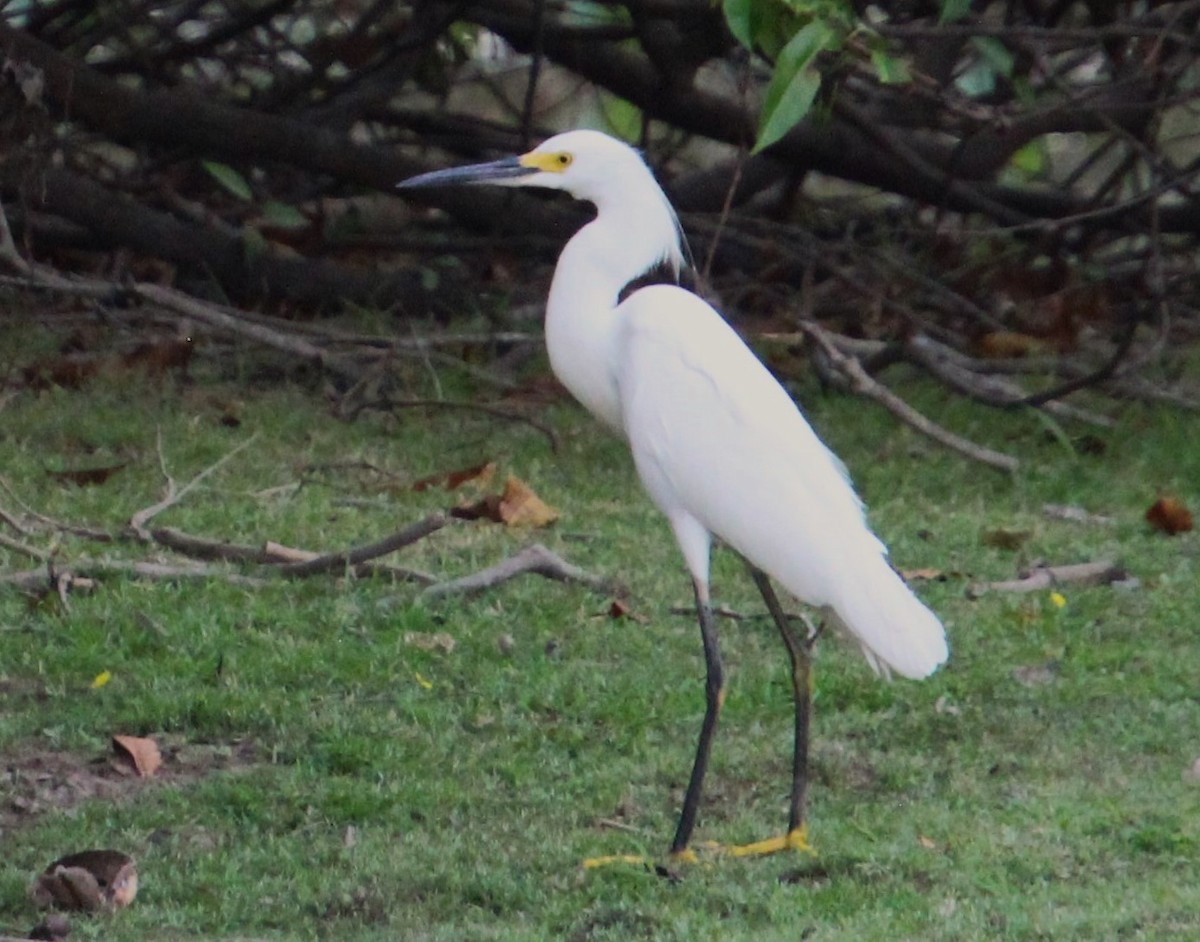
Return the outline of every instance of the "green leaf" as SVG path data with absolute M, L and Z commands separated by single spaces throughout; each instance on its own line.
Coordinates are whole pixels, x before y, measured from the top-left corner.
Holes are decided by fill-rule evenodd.
M 1010 159 L 1010 163 L 1014 168 L 1031 177 L 1039 175 L 1044 171 L 1046 163 L 1046 156 L 1043 139 L 1037 137 L 1013 153 Z
M 753 149 L 756 153 L 776 142 L 802 119 L 809 111 L 820 88 L 821 77 L 814 64 L 816 56 L 835 42 L 835 33 L 822 21 L 813 21 L 800 30 L 784 47 L 780 53 L 764 99 L 758 139 Z
M 636 142 L 641 135 L 643 124 L 643 115 L 641 109 L 627 100 L 603 91 L 600 97 L 600 107 L 609 130 L 616 136 L 628 142 Z
M 879 80 L 882 84 L 905 84 L 911 81 L 912 77 L 906 61 L 889 53 L 883 49 L 876 48 L 871 50 L 871 60 Z
M 794 127 L 807 115 L 820 88 L 821 76 L 815 69 L 805 69 L 794 74 L 772 109 L 765 108 L 761 119 L 759 135 L 752 152 L 757 153 L 775 143 Z
M 990 64 L 981 60 L 974 63 L 955 79 L 955 85 L 963 94 L 969 97 L 983 97 L 989 95 L 995 90 L 996 80 L 996 73 Z
M 309 225 L 309 220 L 301 211 L 292 205 L 269 199 L 263 206 L 262 215 L 265 222 L 274 227 L 282 229 L 303 229 Z
M 1002 42 L 992 37 L 972 37 L 971 42 L 983 60 L 989 64 L 995 73 L 1008 77 L 1012 75 L 1014 63 L 1014 56 Z
M 943 0 L 940 13 L 939 20 L 942 23 L 949 23 L 957 21 L 963 18 L 970 12 L 971 4 L 971 0 Z
M 762 0 L 723 0 L 722 7 L 726 22 L 732 34 L 742 46 L 749 50 L 753 50 L 754 40 L 754 34 L 753 23 L 754 19 L 753 6 Z
M 248 182 L 242 174 L 228 165 L 211 161 L 203 161 L 202 166 L 222 187 L 235 197 L 247 202 L 252 200 L 253 194 Z

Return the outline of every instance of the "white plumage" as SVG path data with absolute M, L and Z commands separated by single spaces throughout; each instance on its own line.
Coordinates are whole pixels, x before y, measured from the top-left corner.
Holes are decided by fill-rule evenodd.
M 718 313 L 698 296 L 672 284 L 645 287 L 617 303 L 626 285 L 661 263 L 678 272 L 684 258 L 678 219 L 637 151 L 597 131 L 575 131 L 555 136 L 522 157 L 424 175 L 404 186 L 476 182 L 561 189 L 596 206 L 598 215 L 571 239 L 559 258 L 546 308 L 546 342 L 554 373 L 587 409 L 628 440 L 638 473 L 650 497 L 669 520 L 693 578 L 710 676 L 705 727 L 673 852 L 686 851 L 711 736 L 723 694 L 723 679 L 708 596 L 710 542 L 715 534 L 798 599 L 829 612 L 857 640 L 874 669 L 917 679 L 931 674 L 948 656 L 945 634 L 938 618 L 913 595 L 886 560 L 886 548 L 870 530 L 842 463 L 821 442 L 783 388 Z M 800 753 L 807 748 L 807 675 L 807 650 L 793 673 L 797 703 L 796 778 L 804 778 Z M 794 784 L 792 831 L 800 836 L 782 847 L 803 844 L 803 781 Z M 786 624 L 778 625 L 796 661 L 796 645 Z

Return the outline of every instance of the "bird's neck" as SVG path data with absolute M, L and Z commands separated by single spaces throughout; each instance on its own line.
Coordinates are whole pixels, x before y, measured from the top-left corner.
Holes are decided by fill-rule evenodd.
M 552 282 L 547 306 L 545 332 L 551 365 L 557 377 L 586 408 L 612 428 L 621 432 L 622 422 L 614 369 L 618 359 L 617 345 L 619 328 L 618 302 L 622 289 L 663 262 L 677 269 L 682 262 L 680 235 L 674 213 L 651 177 L 648 192 L 628 194 L 630 202 L 617 206 L 597 205 L 597 216 L 570 240 L 560 256 Z

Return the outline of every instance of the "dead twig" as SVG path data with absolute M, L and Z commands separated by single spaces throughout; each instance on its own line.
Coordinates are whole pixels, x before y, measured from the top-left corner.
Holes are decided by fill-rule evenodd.
M 1023 593 L 1048 589 L 1064 585 L 1107 585 L 1127 578 L 1127 571 L 1113 560 L 1104 560 L 1094 562 L 1053 566 L 1038 566 L 1024 573 L 1020 579 L 977 583 L 968 588 L 968 596 L 974 599 L 989 591 L 999 591 Z
M 77 585 L 80 577 L 93 578 L 117 574 L 155 581 L 173 581 L 197 579 L 213 579 L 248 588 L 261 588 L 268 584 L 267 580 L 231 572 L 223 568 L 198 564 L 182 565 L 143 561 L 92 559 L 85 558 L 73 561 L 70 570 Z M 10 585 L 26 591 L 33 591 L 44 588 L 49 584 L 45 568 L 40 568 L 18 572 L 0 573 L 0 584 Z
M 909 359 L 952 388 L 983 403 L 1004 408 L 1013 408 L 1026 405 L 1030 395 L 1018 384 L 1001 376 L 980 374 L 967 365 L 967 359 L 950 347 L 922 334 L 917 334 L 906 344 L 905 351 Z M 1105 428 L 1112 428 L 1116 424 L 1110 417 L 1051 398 L 1040 405 L 1042 409 L 1058 418 L 1079 421 Z
M 854 390 L 880 403 L 902 421 L 941 444 L 971 459 L 1001 470 L 1012 473 L 1019 469 L 1020 464 L 1017 458 L 974 443 L 949 431 L 926 417 L 866 373 L 859 361 L 844 354 L 826 331 L 813 320 L 801 320 L 800 326 L 804 333 L 816 343 L 827 358 L 849 381 Z
M 20 541 L 0 533 L 0 546 L 8 549 L 13 552 L 41 562 L 45 562 L 50 558 L 50 554 L 43 550 L 28 545 Z
M 157 503 L 136 512 L 130 519 L 127 529 L 143 542 L 151 542 L 154 538 L 145 525 L 149 520 L 178 503 L 185 495 L 255 441 L 258 437 L 257 433 L 244 440 L 211 465 L 203 470 L 180 488 L 176 488 L 175 481 L 167 471 L 162 447 L 161 428 L 157 437 L 157 449 L 161 466 L 167 483 L 167 492 L 165 497 Z
M 1070 505 L 1044 504 L 1042 510 L 1043 514 L 1049 518 L 1093 525 L 1110 525 L 1115 523 L 1115 519 L 1109 516 L 1090 513 L 1081 507 Z
M 339 564 L 330 564 L 330 570 L 346 565 L 346 554 L 323 554 L 313 551 L 288 546 L 269 540 L 260 545 L 239 544 L 189 534 L 174 528 L 159 528 L 151 532 L 155 542 L 173 551 L 192 558 L 277 567 L 273 571 L 287 575 L 286 565 L 311 563 L 324 555 L 326 559 L 339 558 Z M 349 564 L 357 577 L 381 575 L 429 586 L 438 580 L 433 575 L 404 567 L 372 564 L 362 561 Z M 386 546 L 389 541 L 381 541 L 372 547 Z M 350 555 L 360 551 L 350 550 Z
M 407 546 L 444 527 L 450 520 L 444 513 L 434 513 L 402 530 L 374 543 L 335 553 L 323 554 L 308 560 L 280 565 L 276 571 L 282 576 L 296 578 L 354 567 L 369 560 L 385 555 Z
M 592 574 L 568 562 L 541 544 L 532 544 L 499 563 L 464 577 L 437 583 L 426 588 L 421 594 L 427 598 L 438 598 L 456 594 L 474 595 L 502 584 L 522 574 L 531 573 L 558 581 L 579 583 L 601 593 L 620 593 L 620 588 L 613 580 Z
M 14 491 L 5 479 L 0 478 L 0 488 L 19 505 L 26 514 L 45 527 L 61 532 L 83 537 L 98 542 L 114 542 L 114 536 L 107 531 L 56 520 L 29 507 Z M 33 535 L 33 531 L 20 524 L 11 515 L 4 513 L 4 520 L 25 535 Z

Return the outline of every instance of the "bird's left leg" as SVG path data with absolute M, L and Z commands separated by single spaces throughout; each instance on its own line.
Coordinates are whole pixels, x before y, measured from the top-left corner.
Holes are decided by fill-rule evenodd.
M 707 582 L 698 577 L 693 577 L 697 614 L 703 646 L 706 667 L 705 710 L 695 756 L 676 831 L 669 851 L 672 861 L 683 863 L 695 862 L 696 854 L 689 846 L 696 821 L 713 740 L 719 716 L 725 697 L 724 672 Z M 645 866 L 664 876 L 673 876 L 672 872 L 639 855 L 613 855 L 586 859 L 583 864 L 586 870 L 613 864 L 631 864 Z
M 748 564 L 748 568 L 779 631 L 789 655 L 795 714 L 793 768 L 788 830 L 786 835 L 731 848 L 730 852 L 736 856 L 765 855 L 785 850 L 812 851 L 807 839 L 806 814 L 806 799 L 808 778 L 807 767 L 811 705 L 811 667 L 809 651 L 810 642 L 797 635 L 782 607 L 767 575 L 752 564 Z
M 696 606 L 706 665 L 706 708 L 692 770 L 675 836 L 670 849 L 671 857 L 689 861 L 695 857 L 688 847 L 696 819 L 713 738 L 725 696 L 724 673 L 707 583 L 695 577 L 694 584 Z

